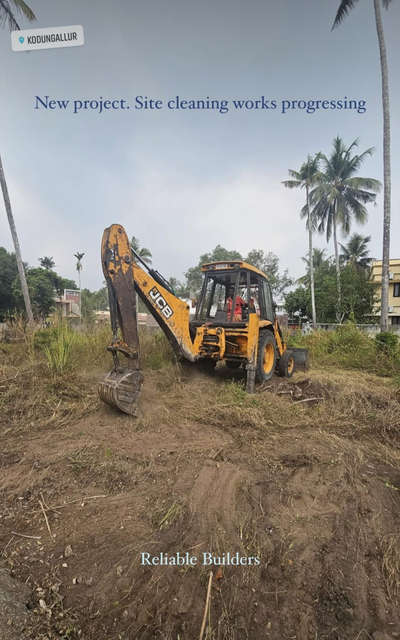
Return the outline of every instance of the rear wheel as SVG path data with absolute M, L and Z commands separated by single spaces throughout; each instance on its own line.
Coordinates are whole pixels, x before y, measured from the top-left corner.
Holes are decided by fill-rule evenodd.
M 289 351 L 285 351 L 281 357 L 278 364 L 278 374 L 282 377 L 286 377 L 290 378 L 293 374 L 295 369 L 295 362 L 294 357 Z
M 256 375 L 257 382 L 264 382 L 270 379 L 274 372 L 276 364 L 276 342 L 274 337 L 271 332 L 267 330 L 261 333 L 259 338 L 257 362 Z

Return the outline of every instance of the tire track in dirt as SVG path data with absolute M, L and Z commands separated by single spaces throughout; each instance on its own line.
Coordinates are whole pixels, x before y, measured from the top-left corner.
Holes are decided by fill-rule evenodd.
M 237 494 L 239 487 L 249 480 L 249 475 L 236 466 L 228 462 L 219 463 L 208 461 L 201 469 L 189 495 L 189 507 L 191 512 L 197 519 L 203 532 L 211 529 L 216 522 L 222 525 L 226 531 L 233 532 L 235 526 L 237 506 Z

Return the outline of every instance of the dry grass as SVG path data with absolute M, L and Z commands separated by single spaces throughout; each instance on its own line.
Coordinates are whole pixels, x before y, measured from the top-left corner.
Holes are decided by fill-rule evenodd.
M 96 410 L 99 406 L 95 380 L 112 367 L 112 357 L 105 349 L 110 340 L 110 330 L 104 327 L 94 330 L 76 332 L 62 324 L 49 329 L 39 329 L 30 333 L 24 332 L 19 325 L 15 329 L 14 343 L 0 343 L 1 362 L 0 367 L 0 423 L 6 431 L 11 428 L 21 430 L 37 427 L 44 428 L 54 425 L 65 426 L 72 418 L 76 420 Z M 171 373 L 162 378 L 164 386 L 175 377 L 175 365 L 170 347 L 163 335 L 143 330 L 141 334 L 142 365 L 144 369 L 166 370 Z
M 344 615 L 349 605 L 338 597 L 352 582 L 353 567 L 378 567 L 379 574 L 365 580 L 364 593 L 381 586 L 393 601 L 399 598 L 400 572 L 399 538 L 397 534 L 400 460 L 399 425 L 399 393 L 391 378 L 329 366 L 298 374 L 290 381 L 275 380 L 254 395 L 246 395 L 240 374 L 218 370 L 212 374 L 194 373 L 188 379 L 176 364 L 163 337 L 145 333 L 141 341 L 146 384 L 142 396 L 147 399 L 137 420 L 111 412 L 97 400 L 96 381 L 111 365 L 105 351 L 110 331 L 102 330 L 91 335 L 78 335 L 71 349 L 72 360 L 63 373 L 49 371 L 42 338 L 31 339 L 28 358 L 25 343 L 5 345 L 0 370 L 0 426 L 7 439 L 10 471 L 28 490 L 18 518 L 34 512 L 33 521 L 19 520 L 20 531 L 34 533 L 44 524 L 37 503 L 42 490 L 54 493 L 53 505 L 62 504 L 61 494 L 108 494 L 101 504 L 91 503 L 101 549 L 96 548 L 92 522 L 83 509 L 74 511 L 85 552 L 78 560 L 87 562 L 88 571 L 98 561 L 101 572 L 91 588 L 99 593 L 103 578 L 107 594 L 115 594 L 103 606 L 112 624 L 119 585 L 114 566 L 124 565 L 127 581 L 123 606 L 140 613 L 146 600 L 157 608 L 158 622 L 140 637 L 149 638 L 162 631 L 165 638 L 177 638 L 180 632 L 170 614 L 176 600 L 183 603 L 198 588 L 204 595 L 209 567 L 182 571 L 175 580 L 167 571 L 138 572 L 137 553 L 151 541 L 152 549 L 204 548 L 220 555 L 228 550 L 263 558 L 263 575 L 247 566 L 239 571 L 223 570 L 224 578 L 214 584 L 206 637 L 235 640 L 238 636 L 257 637 L 248 630 L 253 621 L 246 617 L 252 599 L 267 608 L 262 615 L 287 608 L 286 628 L 298 613 L 299 588 L 323 630 L 311 636 L 325 638 L 337 622 L 332 616 L 333 609 Z M 227 527 L 224 508 L 194 516 L 189 510 L 191 489 L 200 469 L 208 463 L 236 468 L 241 479 Z M 41 462 L 25 483 L 12 459 L 24 440 L 18 436 L 36 429 L 33 441 L 39 441 L 35 455 Z M 191 449 L 190 435 L 199 430 L 216 437 L 222 452 L 215 457 L 205 435 L 202 447 Z M 50 512 L 51 530 L 62 535 L 63 527 L 76 526 L 62 508 L 62 527 Z M 318 404 L 300 403 L 286 389 L 302 388 L 303 396 L 324 398 Z M 268 621 L 271 638 L 286 637 L 277 615 Z M 198 633 L 198 598 L 184 617 Z M 26 495 L 10 480 L 8 509 L 19 508 L 14 496 Z M 47 444 L 52 444 L 52 456 L 48 457 Z M 357 622 L 366 613 L 354 613 Z M 20 578 L 26 578 L 23 561 Z M 107 637 L 100 631 L 90 637 Z M 179 591 L 185 579 L 186 593 Z M 336 564 L 347 576 L 340 577 Z M 133 628 L 125 637 L 135 637 Z
M 381 541 L 381 549 L 383 557 L 382 565 L 387 591 L 390 598 L 397 601 L 400 596 L 400 534 L 390 534 L 383 537 Z

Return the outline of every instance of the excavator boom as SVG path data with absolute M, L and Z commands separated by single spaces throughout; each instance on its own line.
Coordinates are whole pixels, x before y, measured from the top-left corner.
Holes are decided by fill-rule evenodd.
M 174 294 L 168 282 L 156 271 L 149 268 L 131 248 L 127 234 L 121 225 L 114 224 L 104 230 L 102 242 L 102 266 L 105 279 L 107 283 L 109 297 L 110 315 L 113 337 L 108 349 L 113 354 L 114 366 L 99 387 L 100 398 L 112 406 L 117 407 L 128 414 L 135 415 L 137 400 L 141 389 L 143 378 L 140 368 L 139 337 L 138 338 L 136 292 L 168 338 L 178 356 L 193 362 L 196 358 L 189 330 L 189 306 Z M 119 355 L 126 356 L 127 363 L 121 367 Z M 119 329 L 123 339 L 118 334 Z
M 139 341 L 137 325 L 137 318 L 136 299 L 132 267 L 132 259 L 129 241 L 122 227 L 118 225 L 113 225 L 104 231 L 102 242 L 102 264 L 104 276 L 108 287 L 110 315 L 113 337 L 108 349 L 112 354 L 114 362 L 113 368 L 99 386 L 99 394 L 102 400 L 110 405 L 118 408 L 128 414 L 135 415 L 137 399 L 140 393 L 143 380 L 139 362 Z M 118 354 L 123 354 L 127 360 L 127 366 L 121 366 Z M 122 341 L 118 334 L 118 328 L 121 332 Z

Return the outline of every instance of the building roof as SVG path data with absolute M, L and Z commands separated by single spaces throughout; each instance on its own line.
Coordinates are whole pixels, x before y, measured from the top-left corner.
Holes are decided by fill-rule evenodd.
M 399 264 L 400 266 L 400 258 L 392 258 L 389 260 L 389 264 L 392 266 L 395 264 Z M 382 260 L 374 260 L 372 263 L 372 267 L 377 266 L 382 266 Z

